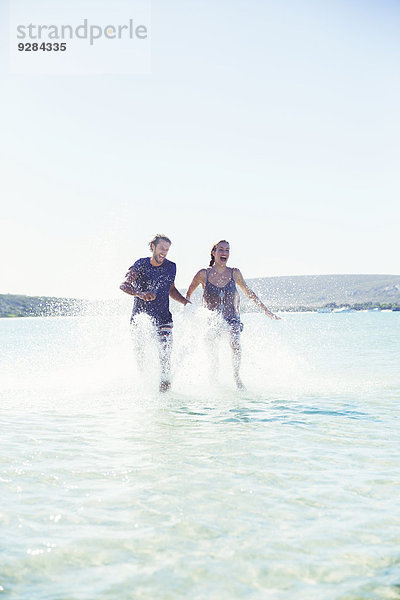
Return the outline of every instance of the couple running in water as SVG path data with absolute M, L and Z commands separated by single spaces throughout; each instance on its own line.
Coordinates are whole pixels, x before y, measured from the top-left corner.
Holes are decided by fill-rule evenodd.
M 238 286 L 247 297 L 271 319 L 280 319 L 270 311 L 247 285 L 239 269 L 227 267 L 230 249 L 229 243 L 223 239 L 212 247 L 209 268 L 199 270 L 189 287 L 185 299 L 175 287 L 176 264 L 166 258 L 172 242 L 166 235 L 157 234 L 149 244 L 153 256 L 137 260 L 128 271 L 119 289 L 135 297 L 131 320 L 134 334 L 137 327 L 136 316 L 144 312 L 150 317 L 155 327 L 159 343 L 159 352 L 161 368 L 160 391 L 167 391 L 170 387 L 170 360 L 173 322 L 169 306 L 169 297 L 185 305 L 190 303 L 190 298 L 196 288 L 201 284 L 204 289 L 203 296 L 203 305 L 210 310 L 229 333 L 232 351 L 234 379 L 239 390 L 244 387 L 239 374 L 241 356 L 240 335 L 244 325 L 240 322 Z M 215 339 L 221 330 L 221 326 L 216 326 L 216 321 L 211 321 L 208 336 L 210 347 L 215 348 Z M 138 335 L 134 336 L 139 363 L 143 361 L 143 346 Z

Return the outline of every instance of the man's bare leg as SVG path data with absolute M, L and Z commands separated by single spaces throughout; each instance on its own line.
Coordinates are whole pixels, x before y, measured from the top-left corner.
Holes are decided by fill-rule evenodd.
M 171 385 L 171 361 L 172 339 L 172 327 L 159 327 L 157 332 L 158 334 L 158 346 L 161 371 L 160 382 L 159 389 L 161 393 L 169 390 Z
M 140 335 L 139 331 L 139 327 L 133 321 L 131 324 L 131 337 L 135 354 L 138 370 L 142 373 L 144 369 L 145 357 L 145 352 L 143 340 Z

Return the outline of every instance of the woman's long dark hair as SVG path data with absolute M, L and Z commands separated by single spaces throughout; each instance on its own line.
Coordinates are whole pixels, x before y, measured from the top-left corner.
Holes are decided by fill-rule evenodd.
M 215 262 L 215 258 L 213 254 L 215 251 L 219 243 L 225 243 L 229 245 L 229 242 L 225 240 L 220 240 L 220 241 L 214 244 L 211 250 L 211 259 L 209 265 L 211 267 L 213 266 Z

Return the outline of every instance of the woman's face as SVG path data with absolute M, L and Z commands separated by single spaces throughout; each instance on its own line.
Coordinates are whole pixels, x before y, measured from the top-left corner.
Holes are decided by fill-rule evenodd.
M 228 243 L 226 242 L 221 242 L 219 243 L 218 243 L 214 252 L 213 253 L 215 261 L 216 264 L 220 265 L 224 265 L 227 263 L 229 256 L 230 248 Z

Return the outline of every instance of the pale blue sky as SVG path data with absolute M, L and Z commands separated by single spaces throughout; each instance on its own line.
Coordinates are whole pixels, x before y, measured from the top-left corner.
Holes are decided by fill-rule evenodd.
M 6 44 L 2 48 L 1 101 L 1 194 L 3 198 L 1 246 L 2 256 L 0 292 L 101 297 L 119 295 L 118 286 L 128 266 L 147 253 L 147 242 L 155 232 L 164 232 L 174 240 L 169 257 L 178 263 L 177 286 L 186 288 L 193 274 L 207 263 L 211 243 L 222 238 L 231 241 L 231 264 L 240 268 L 245 277 L 330 273 L 400 273 L 398 254 L 400 211 L 399 155 L 400 123 L 399 38 L 400 4 L 390 1 L 237 0 L 213 2 L 207 0 L 153 1 L 151 29 L 152 69 L 149 75 L 12 75 L 7 72 Z M 1 21 L 8 23 L 4 4 Z

